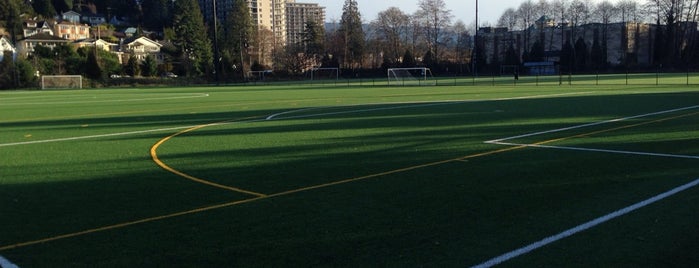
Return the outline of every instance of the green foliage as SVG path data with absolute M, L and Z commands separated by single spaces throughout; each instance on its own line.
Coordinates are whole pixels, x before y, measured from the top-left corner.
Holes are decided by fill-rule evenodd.
M 406 49 L 404 55 L 403 54 L 403 59 L 401 65 L 401 67 L 408 68 L 412 67 L 416 67 L 417 65 L 415 58 L 412 53 L 409 49 Z
M 141 75 L 141 66 L 138 59 L 136 57 L 132 56 L 133 57 L 130 57 L 126 65 L 124 70 L 126 74 L 131 76 L 134 77 Z
M 37 85 L 36 84 L 35 70 L 31 64 L 25 60 L 20 58 L 13 62 L 13 55 L 9 52 L 5 52 L 2 61 L 0 61 L 0 89 L 26 88 Z
M 19 16 L 23 13 L 33 13 L 30 6 L 23 3 L 18 0 L 0 0 L 0 27 L 4 27 L 10 33 L 12 42 L 16 42 L 18 36 L 22 34 L 22 18 Z
M 323 26 L 317 22 L 313 20 L 308 20 L 305 25 L 304 38 L 303 42 L 305 43 L 305 53 L 310 55 L 315 58 L 319 58 L 325 50 L 324 42 L 325 40 L 325 30 Z
M 170 26 L 172 21 L 172 17 L 173 1 L 167 0 L 141 0 L 141 6 L 143 25 L 146 29 L 161 30 L 166 27 Z
M 145 77 L 152 77 L 157 75 L 158 68 L 156 60 L 152 55 L 147 55 L 141 66 L 141 75 Z
M 362 21 L 357 2 L 356 0 L 345 0 L 343 11 L 338 32 L 343 43 L 344 47 L 342 54 L 342 60 L 345 67 L 354 68 L 361 65 L 365 50 L 365 35 L 362 26 Z
M 212 49 L 211 42 L 206 33 L 207 33 L 199 6 L 196 0 L 179 0 L 175 2 L 174 9 L 173 29 L 176 35 L 173 41 L 174 43 L 182 53 L 180 60 L 184 64 L 183 68 L 187 73 L 188 76 L 202 76 L 208 74 L 212 67 Z
M 85 73 L 87 77 L 92 79 L 95 80 L 101 80 L 105 77 L 103 77 L 104 73 L 97 59 L 96 53 L 89 53 L 87 54 L 86 65 L 86 69 Z
M 45 18 L 52 18 L 56 16 L 57 12 L 53 5 L 52 0 L 34 0 L 32 3 L 33 8 L 35 12 L 39 15 L 44 17 Z
M 24 59 L 19 58 L 15 64 L 17 74 L 18 82 L 18 88 L 28 88 L 37 86 L 36 70 L 31 64 L 31 63 Z
M 222 31 L 219 31 L 220 35 L 219 40 L 219 49 L 222 54 L 227 55 L 228 59 L 237 66 L 241 76 L 244 76 L 245 68 L 248 52 L 247 48 L 254 39 L 255 32 L 253 22 L 250 16 L 250 10 L 245 0 L 234 0 L 229 15 L 223 23 Z M 224 73 L 228 73 L 224 65 L 221 71 Z

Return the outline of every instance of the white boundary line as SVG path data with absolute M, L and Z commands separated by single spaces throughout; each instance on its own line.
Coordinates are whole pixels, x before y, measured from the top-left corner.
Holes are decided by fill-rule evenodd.
M 185 96 L 154 97 L 145 98 L 127 99 L 97 100 L 95 95 L 91 96 L 77 96 L 80 97 L 92 97 L 92 99 L 81 98 L 84 100 L 76 100 L 44 102 L 20 102 L 4 103 L 0 103 L 0 106 L 30 105 L 36 105 L 59 104 L 73 104 L 96 103 L 125 102 L 137 102 L 141 101 L 164 100 L 182 99 L 197 98 L 202 98 L 211 96 L 207 93 L 173 93 L 179 95 L 187 95 Z M 64 96 L 65 99 L 74 99 L 72 98 L 67 98 L 71 96 Z M 102 97 L 113 97 L 111 96 L 105 95 Z
M 536 144 L 523 144 L 515 143 L 495 142 L 490 143 L 493 144 L 512 146 L 520 146 L 538 148 L 554 149 L 569 150 L 577 151 L 598 152 L 607 153 L 622 154 L 633 155 L 650 156 L 672 158 L 697 159 L 699 159 L 699 156 L 658 153 L 642 152 L 620 150 L 598 149 L 590 148 L 574 147 L 556 146 Z
M 594 227 L 598 225 L 624 215 L 662 200 L 681 192 L 699 185 L 699 178 L 695 180 L 658 195 L 632 205 L 613 212 L 606 215 L 587 222 L 557 234 L 504 254 L 472 267 L 477 268 L 482 268 L 491 267 L 497 265 L 514 258 L 528 253 L 532 251 L 557 241 Z
M 17 265 L 11 262 L 7 259 L 0 255 L 0 267 L 5 268 L 19 268 Z
M 691 106 L 657 112 L 650 113 L 627 117 L 608 120 L 596 122 L 580 125 L 550 130 L 532 133 L 515 136 L 493 140 L 487 141 L 485 143 L 497 144 L 504 141 L 510 140 L 547 134 L 588 127 L 623 121 L 651 116 L 664 114 L 688 110 L 695 109 L 699 108 L 699 104 L 694 106 Z
M 699 185 L 699 178 L 693 181 L 632 205 L 587 222 L 552 236 L 547 237 L 541 240 L 498 256 L 472 267 L 475 268 L 488 268 L 502 263 L 514 258 L 528 253 L 555 242 L 592 228 L 596 226 L 667 198 L 681 192 Z M 617 150 L 595 149 L 572 147 L 551 146 L 536 144 L 527 144 L 509 143 L 504 141 L 521 138 L 565 131 L 610 123 L 663 114 L 694 109 L 699 108 L 699 105 L 692 106 L 639 115 L 597 122 L 575 126 L 539 132 L 486 141 L 485 143 L 512 146 L 521 146 L 570 150 L 611 153 L 653 156 L 693 159 L 699 159 L 699 156 L 681 155 L 653 153 L 625 151 Z
M 287 111 L 270 115 L 264 119 L 259 119 L 244 121 L 235 121 L 224 123 L 217 123 L 185 126 L 137 131 L 113 133 L 95 135 L 81 136 L 41 140 L 7 143 L 0 143 L 0 147 L 4 147 L 36 144 L 58 142 L 100 138 L 133 135 L 156 132 L 170 131 L 186 129 L 203 125 L 221 125 L 245 122 L 258 122 L 266 120 L 278 120 L 306 118 L 323 116 L 364 112 L 384 110 L 400 109 L 455 104 L 474 102 L 501 101 L 507 100 L 530 99 L 561 96 L 586 94 L 591 92 L 575 92 L 571 93 L 566 93 L 543 95 L 526 96 L 509 98 L 488 99 L 480 100 L 467 100 L 455 101 L 433 102 L 427 102 L 420 104 L 414 104 L 417 102 L 401 103 L 381 103 L 357 105 L 355 107 L 361 106 L 399 104 L 408 104 L 413 103 L 413 105 L 407 105 L 392 107 L 387 107 L 346 111 L 329 113 L 323 113 L 307 115 L 292 116 L 280 118 L 280 116 L 297 112 L 311 110 L 315 109 L 352 107 L 354 106 L 334 106 L 300 109 Z

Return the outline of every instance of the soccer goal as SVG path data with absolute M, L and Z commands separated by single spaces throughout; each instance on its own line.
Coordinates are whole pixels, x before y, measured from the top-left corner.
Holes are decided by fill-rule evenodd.
M 328 67 L 324 67 L 322 68 L 314 68 L 310 70 L 310 80 L 312 81 L 323 80 L 327 80 L 338 81 L 339 79 L 339 68 Z
M 271 75 L 273 72 L 273 70 L 265 70 L 261 71 L 250 71 L 248 72 L 248 76 L 251 80 L 256 81 L 264 81 L 266 80 L 266 76 Z
M 42 75 L 41 78 L 41 89 L 83 89 L 82 77 L 81 75 Z
M 411 68 L 389 68 L 387 73 L 388 81 L 388 85 L 435 85 L 436 83 L 432 74 L 430 68 L 422 67 L 415 67 Z

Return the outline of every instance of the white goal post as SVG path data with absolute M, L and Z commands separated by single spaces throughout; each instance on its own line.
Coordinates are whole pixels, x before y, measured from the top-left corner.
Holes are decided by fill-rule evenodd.
M 414 67 L 410 68 L 389 68 L 387 72 L 388 85 L 407 85 L 411 84 L 416 85 L 427 85 L 434 84 L 434 78 L 430 69 L 425 67 Z
M 321 67 L 317 68 L 312 68 L 310 74 L 310 79 L 311 81 L 318 80 L 339 80 L 339 68 L 333 67 L 325 67 L 319 68 Z
M 41 75 L 41 89 L 83 89 L 83 80 L 81 75 Z

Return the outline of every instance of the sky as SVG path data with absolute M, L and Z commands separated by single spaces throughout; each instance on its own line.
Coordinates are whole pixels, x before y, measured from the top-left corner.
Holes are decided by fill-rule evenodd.
M 378 13 L 387 9 L 393 6 L 400 8 L 404 13 L 413 14 L 418 8 L 418 4 L 419 0 L 357 0 L 357 1 L 363 20 L 368 23 L 376 19 Z M 520 4 L 527 0 L 479 0 L 479 17 L 480 25 L 484 25 L 486 22 L 492 25 L 496 24 L 498 19 L 507 8 L 518 8 Z M 451 12 L 454 17 L 452 21 L 461 20 L 467 25 L 471 25 L 475 20 L 475 12 L 476 0 L 444 0 L 447 7 Z M 301 2 L 318 3 L 322 6 L 326 7 L 326 22 L 339 22 L 345 0 L 297 0 L 297 2 Z M 591 2 L 599 2 L 594 0 Z

